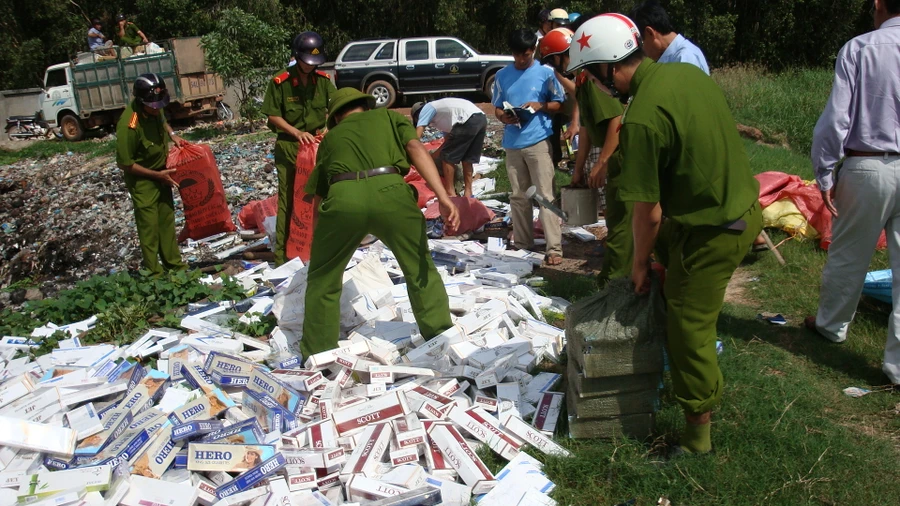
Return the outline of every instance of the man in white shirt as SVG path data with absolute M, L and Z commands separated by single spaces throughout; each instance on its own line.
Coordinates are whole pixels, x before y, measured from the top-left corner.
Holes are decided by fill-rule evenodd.
M 451 196 L 456 196 L 454 181 L 457 164 L 462 163 L 465 183 L 464 196 L 472 197 L 472 183 L 475 163 L 480 161 L 487 124 L 485 114 L 474 104 L 468 100 L 456 98 L 445 98 L 427 103 L 418 102 L 411 108 L 411 115 L 419 137 L 423 135 L 426 126 L 431 126 L 443 132 L 445 141 L 441 148 L 442 177 L 446 191 Z

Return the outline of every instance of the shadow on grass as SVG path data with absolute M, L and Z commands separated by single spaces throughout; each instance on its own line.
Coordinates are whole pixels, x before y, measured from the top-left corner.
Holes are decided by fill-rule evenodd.
M 778 347 L 792 354 L 802 356 L 814 363 L 870 385 L 884 384 L 885 380 L 880 367 L 872 367 L 872 357 L 860 353 L 841 344 L 831 342 L 802 326 L 776 326 L 767 324 L 755 318 L 746 318 L 723 312 L 719 318 L 718 327 L 725 329 L 732 336 L 748 343 L 759 340 Z

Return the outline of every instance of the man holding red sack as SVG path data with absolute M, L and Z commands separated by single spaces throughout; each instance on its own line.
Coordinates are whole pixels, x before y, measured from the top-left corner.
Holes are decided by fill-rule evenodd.
M 317 71 L 316 67 L 325 62 L 324 41 L 318 33 L 305 31 L 295 37 L 292 44 L 292 54 L 297 63 L 278 73 L 269 84 L 264 97 L 262 112 L 268 116 L 269 126 L 277 135 L 274 154 L 279 183 L 278 194 L 278 212 L 276 222 L 275 262 L 279 266 L 288 260 L 286 251 L 294 200 L 296 163 L 300 143 L 306 144 L 315 142 L 316 133 L 325 127 L 327 107 L 331 96 L 336 90 L 326 73 Z
M 179 187 L 172 177 L 175 169 L 166 169 L 169 137 L 177 146 L 185 142 L 175 135 L 161 111 L 171 101 L 165 83 L 157 74 L 143 74 L 135 81 L 133 90 L 134 100 L 126 107 L 117 124 L 117 164 L 124 172 L 124 178 L 133 202 L 135 218 L 143 258 L 142 267 L 155 274 L 161 274 L 165 270 L 186 269 L 176 240 L 174 206 L 172 187 Z

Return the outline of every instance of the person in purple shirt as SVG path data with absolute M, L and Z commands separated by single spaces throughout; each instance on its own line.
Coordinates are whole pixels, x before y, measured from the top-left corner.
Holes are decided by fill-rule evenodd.
M 814 131 L 811 158 L 825 206 L 833 216 L 832 241 L 823 273 L 817 314 L 806 319 L 806 326 L 830 341 L 840 343 L 847 339 L 848 328 L 856 310 L 871 259 L 882 231 L 886 233 L 893 276 L 893 310 L 890 317 L 882 370 L 893 384 L 900 384 L 900 114 L 900 16 L 900 0 L 874 0 L 873 13 L 875 30 L 851 39 L 838 53 L 831 95 Z M 836 169 L 843 157 L 843 165 Z
M 643 39 L 643 49 L 646 55 L 659 63 L 671 63 L 676 62 L 693 64 L 709 75 L 710 71 L 706 58 L 700 48 L 684 37 L 676 32 L 672 23 L 667 13 L 657 0 L 649 0 L 634 7 L 628 16 L 637 25 Z

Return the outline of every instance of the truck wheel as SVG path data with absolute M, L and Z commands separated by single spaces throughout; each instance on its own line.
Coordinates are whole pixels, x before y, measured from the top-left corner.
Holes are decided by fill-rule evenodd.
M 484 93 L 487 97 L 489 102 L 491 102 L 493 97 L 492 96 L 492 90 L 495 79 L 495 74 L 491 74 L 486 80 L 483 90 Z
M 60 121 L 61 130 L 65 140 L 72 142 L 80 141 L 84 135 L 84 129 L 80 120 L 74 114 L 65 114 Z
M 396 102 L 396 92 L 392 84 L 386 81 L 379 80 L 373 82 L 367 86 L 366 92 L 371 95 L 376 99 L 376 107 L 384 107 L 389 108 Z

